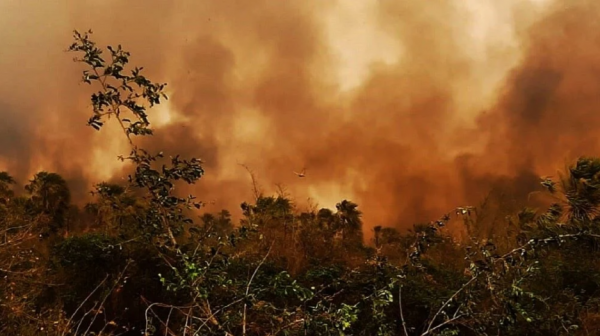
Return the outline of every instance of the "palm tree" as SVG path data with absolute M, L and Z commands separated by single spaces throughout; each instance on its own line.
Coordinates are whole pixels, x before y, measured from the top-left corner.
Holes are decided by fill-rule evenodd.
M 594 216 L 599 214 L 598 207 L 600 204 L 600 159 L 596 158 L 582 158 L 577 161 L 575 166 L 570 168 L 568 178 L 563 178 L 562 182 L 570 209 L 571 217 L 576 220 L 589 220 Z
M 569 167 L 566 174 L 561 174 L 559 183 L 557 188 L 556 183 L 549 178 L 545 178 L 542 184 L 559 202 L 565 204 L 568 209 L 567 215 L 570 220 L 578 222 L 588 222 L 600 214 L 600 159 L 581 157 L 574 166 Z
M 31 201 L 35 210 L 50 216 L 51 222 L 51 229 L 55 230 L 63 226 L 71 198 L 70 191 L 66 182 L 61 176 L 55 173 L 39 172 L 34 177 L 25 187 L 26 191 L 31 195 Z
M 331 210 L 326 208 L 322 208 L 317 212 L 316 217 L 319 227 L 322 230 L 332 231 L 337 229 L 335 226 L 335 219 L 336 221 L 335 215 Z
M 358 205 L 350 201 L 344 200 L 336 205 L 337 214 L 341 221 L 342 239 L 350 238 L 353 240 L 358 239 L 356 238 L 362 239 L 362 222 L 361 218 L 362 214 L 358 209 Z

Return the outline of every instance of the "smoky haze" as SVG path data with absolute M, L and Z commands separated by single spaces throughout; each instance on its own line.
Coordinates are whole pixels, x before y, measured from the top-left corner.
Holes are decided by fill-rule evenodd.
M 368 228 L 378 225 L 406 228 L 415 222 L 434 219 L 456 206 L 476 204 L 492 189 L 508 188 L 522 198 L 539 184 L 539 175 L 551 175 L 579 155 L 596 155 L 600 146 L 597 133 L 600 122 L 600 4 L 584 0 L 542 1 L 388 0 L 357 2 L 341 1 L 140 1 L 6 1 L 0 2 L 0 74 L 0 166 L 23 181 L 41 169 L 59 172 L 66 177 L 79 195 L 85 195 L 93 183 L 122 177 L 124 173 L 116 156 L 127 152 L 127 144 L 117 129 L 109 127 L 99 133 L 84 125 L 91 110 L 88 100 L 91 88 L 79 82 L 81 69 L 65 51 L 73 29 L 94 29 L 94 38 L 100 45 L 119 44 L 132 53 L 132 64 L 145 67 L 149 79 L 168 83 L 169 101 L 150 112 L 158 132 L 146 146 L 169 153 L 198 156 L 206 161 L 206 177 L 192 189 L 203 201 L 215 200 L 215 207 L 235 210 L 252 196 L 249 174 L 238 163 L 251 167 L 265 192 L 272 193 L 279 183 L 302 205 L 310 197 L 321 206 L 332 207 L 344 198 L 358 202 Z M 306 167 L 306 177 L 302 180 L 292 173 Z

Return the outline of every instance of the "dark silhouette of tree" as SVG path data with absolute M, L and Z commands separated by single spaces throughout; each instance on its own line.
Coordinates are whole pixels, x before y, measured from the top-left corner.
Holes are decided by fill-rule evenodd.
M 567 200 L 569 208 L 569 215 L 572 220 L 579 221 L 588 221 L 600 214 L 598 206 L 600 205 L 600 159 L 594 158 L 580 158 L 574 166 L 570 168 L 568 176 L 562 178 L 561 182 L 564 194 Z
M 358 209 L 358 205 L 350 201 L 344 200 L 336 205 L 337 213 L 340 219 L 340 230 L 343 241 L 348 240 L 356 243 L 358 239 L 362 239 L 362 222 L 361 218 L 362 214 Z
M 231 217 L 231 213 L 227 210 L 223 210 L 216 214 L 207 213 L 203 214 L 200 218 L 203 224 L 203 231 L 208 232 L 214 233 L 218 236 L 225 236 L 233 231 L 234 227 Z
M 49 221 L 48 225 L 51 231 L 55 232 L 64 226 L 68 209 L 70 205 L 71 197 L 70 191 L 66 182 L 61 176 L 55 173 L 39 172 L 34 177 L 24 188 L 29 193 L 33 207 L 37 211 L 43 213 L 49 216 Z
M 135 196 L 124 187 L 119 185 L 107 183 L 100 183 L 96 187 L 93 193 L 97 197 L 97 201 L 92 203 L 87 204 L 85 208 L 88 213 L 92 214 L 98 226 L 102 228 L 103 232 L 118 235 L 125 239 L 131 239 L 139 236 L 143 229 L 140 225 L 140 221 L 148 207 L 140 198 Z
M 15 181 L 11 175 L 10 175 L 6 172 L 0 172 L 0 202 L 1 204 L 5 204 L 14 196 L 14 192 L 12 188 L 12 187 L 15 183 Z

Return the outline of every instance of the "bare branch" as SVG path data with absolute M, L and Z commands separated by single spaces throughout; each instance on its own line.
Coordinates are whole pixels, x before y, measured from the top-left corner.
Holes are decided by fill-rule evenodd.
M 253 280 L 259 269 L 266 260 L 269 255 L 274 244 L 274 242 L 273 242 L 270 247 L 268 251 L 264 257 L 255 269 L 248 283 L 246 288 L 245 295 L 247 298 L 250 288 L 251 284 Z M 242 334 L 245 336 L 246 334 L 246 325 L 247 307 L 247 303 L 244 303 L 243 314 L 243 330 Z
M 105 277 L 96 287 L 84 300 L 78 307 L 71 316 L 67 322 L 65 326 L 65 329 L 61 335 L 64 336 L 67 334 L 67 329 L 70 325 L 70 324 L 74 317 L 83 306 L 99 288 L 105 283 L 109 276 L 108 273 Z
M 427 329 L 422 335 L 423 336 L 429 334 L 432 330 L 432 326 L 435 321 L 439 315 L 448 304 L 465 289 L 478 278 L 477 274 L 476 276 L 474 276 L 459 289 L 446 301 L 443 304 L 439 309 L 432 319 L 431 319 Z
M 101 309 L 103 310 L 104 306 L 104 304 L 121 280 L 125 273 L 127 269 L 133 261 L 129 260 L 119 275 L 119 276 L 110 290 L 105 296 L 92 320 L 89 324 L 87 330 L 83 333 L 87 335 L 91 327 L 95 321 Z
M 262 192 L 259 185 L 254 172 L 246 165 L 241 163 L 237 163 L 241 166 L 248 172 L 251 178 L 252 184 L 252 189 L 255 199 L 256 200 L 257 200 L 262 196 Z
M 401 321 L 403 329 L 405 336 L 408 336 L 408 331 L 407 331 L 405 319 L 403 314 L 402 299 L 402 286 L 403 285 L 399 284 L 399 308 Z

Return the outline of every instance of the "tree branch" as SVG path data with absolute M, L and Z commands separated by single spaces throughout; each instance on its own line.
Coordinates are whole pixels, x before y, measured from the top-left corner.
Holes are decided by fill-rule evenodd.
M 272 248 L 274 244 L 274 242 L 273 242 L 270 247 L 268 251 L 264 257 L 255 269 L 247 285 L 245 293 L 245 298 L 247 298 L 250 288 L 252 282 L 259 269 L 266 260 L 271 251 Z M 247 303 L 244 303 L 243 312 L 243 326 L 242 324 L 243 332 L 243 336 L 247 335 L 246 334 L 246 325 L 247 307 Z
M 403 314 L 402 299 L 402 290 L 401 292 L 402 286 L 403 285 L 399 284 L 399 309 L 401 321 L 403 329 L 405 336 L 409 336 L 407 331 L 405 319 Z

